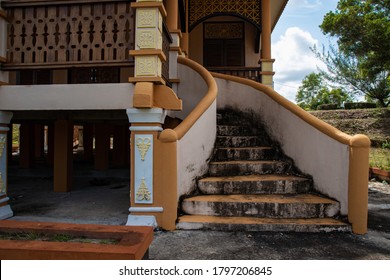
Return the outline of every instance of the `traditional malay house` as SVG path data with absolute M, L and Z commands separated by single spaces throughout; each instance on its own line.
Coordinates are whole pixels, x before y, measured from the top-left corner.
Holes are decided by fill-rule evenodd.
M 351 230 L 356 233 L 365 233 L 367 229 L 367 192 L 369 139 L 363 135 L 349 136 L 312 116 L 284 98 L 273 90 L 273 61 L 271 46 L 271 34 L 288 1 L 284 0 L 246 0 L 232 1 L 210 0 L 139 0 L 135 1 L 107 0 L 1 0 L 0 21 L 0 217 L 5 219 L 13 215 L 7 194 L 7 161 L 12 149 L 12 124 L 20 124 L 20 168 L 31 168 L 36 157 L 43 157 L 53 164 L 53 191 L 70 193 L 72 185 L 74 126 L 78 127 L 80 136 L 75 137 L 83 147 L 83 157 L 93 160 L 95 169 L 104 170 L 114 166 L 129 166 L 131 191 L 128 225 L 147 224 L 161 227 L 168 230 L 188 229 L 307 231 Z

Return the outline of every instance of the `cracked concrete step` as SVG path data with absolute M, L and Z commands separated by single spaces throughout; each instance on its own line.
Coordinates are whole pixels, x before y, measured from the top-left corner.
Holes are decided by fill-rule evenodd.
M 210 176 L 229 176 L 261 174 L 282 174 L 287 172 L 291 166 L 289 163 L 282 161 L 223 161 L 219 162 L 211 162 L 209 165 L 209 172 Z
M 185 199 L 182 204 L 183 213 L 194 215 L 227 216 L 248 216 L 262 218 L 320 218 L 333 217 L 339 213 L 340 207 L 338 202 L 330 199 L 311 194 L 299 194 L 294 196 L 288 195 L 204 195 Z
M 216 141 L 216 147 L 248 147 L 265 146 L 269 146 L 270 144 L 266 137 L 254 136 L 217 136 Z
M 254 127 L 245 126 L 233 125 L 217 125 L 217 135 L 220 136 L 245 136 L 265 134 L 265 132 L 264 131 Z
M 295 176 L 277 175 L 250 175 L 246 176 L 213 177 L 202 178 L 198 182 L 198 187 L 203 194 L 280 194 L 292 194 L 305 193 L 311 190 L 312 182 L 310 179 Z
M 193 215 L 191 216 L 185 215 L 178 218 L 177 229 L 190 230 L 206 230 L 229 231 L 266 231 L 289 232 L 351 232 L 351 226 L 336 219 L 329 218 L 309 219 L 280 219 L 264 218 L 242 217 L 228 217 L 206 216 Z
M 216 159 L 220 161 L 237 160 L 267 160 L 276 159 L 280 156 L 278 151 L 272 147 L 242 147 L 240 148 L 218 148 L 216 152 Z

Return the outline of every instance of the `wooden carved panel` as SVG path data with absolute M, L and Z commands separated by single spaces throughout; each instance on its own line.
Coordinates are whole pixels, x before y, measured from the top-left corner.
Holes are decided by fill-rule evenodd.
M 224 0 L 189 0 L 189 24 L 191 29 L 200 21 L 212 15 L 235 14 L 246 18 L 257 26 L 261 26 L 261 1 L 257 0 L 239 0 L 241 1 L 231 0 L 226 1 Z
M 104 2 L 96 1 L 75 3 L 67 5 L 63 4 L 43 6 L 31 6 L 11 7 L 7 9 L 10 22 L 8 32 L 8 64 L 28 66 L 40 64 L 45 66 L 49 65 L 90 64 L 106 62 L 129 63 L 128 51 L 134 48 L 134 17 L 129 1 L 120 1 Z

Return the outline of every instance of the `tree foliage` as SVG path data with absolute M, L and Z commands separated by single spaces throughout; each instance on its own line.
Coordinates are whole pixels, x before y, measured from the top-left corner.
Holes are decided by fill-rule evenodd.
M 375 75 L 380 72 L 390 69 L 390 0 L 339 0 L 335 13 L 332 11 L 326 14 L 320 27 L 324 33 L 337 38 L 338 48 L 345 54 L 349 54 L 353 55 L 359 59 L 362 67 L 368 69 L 367 75 Z
M 324 33 L 337 38 L 337 48 L 331 46 L 329 52 L 320 52 L 314 48 L 315 53 L 326 65 L 328 71 L 320 71 L 325 79 L 333 83 L 339 84 L 343 90 L 355 94 L 365 95 L 369 99 L 377 101 L 381 107 L 389 106 L 390 98 L 390 0 L 339 0 L 336 11 L 332 11 L 326 14 L 320 27 Z
M 325 63 L 327 70 L 319 70 L 321 75 L 328 81 L 339 86 L 344 91 L 356 95 L 366 96 L 366 99 L 377 101 L 380 107 L 386 107 L 390 105 L 390 80 L 389 71 L 384 71 L 368 75 L 368 70 L 362 65 L 364 62 L 354 56 L 350 56 L 337 51 L 334 47 L 330 46 L 329 52 L 324 50 L 320 53 L 314 46 L 313 51 L 317 56 L 321 60 Z
M 299 87 L 296 99 L 297 105 L 306 110 L 317 110 L 318 105 L 329 104 L 337 104 L 339 108 L 344 102 L 348 102 L 353 101 L 353 98 L 340 88 L 330 89 L 329 88 L 324 80 L 324 76 L 320 73 L 311 73 L 304 78 L 300 87 Z

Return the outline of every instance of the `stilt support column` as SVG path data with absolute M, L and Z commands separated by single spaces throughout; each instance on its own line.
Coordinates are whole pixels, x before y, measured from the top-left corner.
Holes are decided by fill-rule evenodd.
M 8 191 L 8 172 L 7 168 L 8 162 L 7 158 L 8 154 L 8 147 L 7 142 L 13 140 L 8 138 L 7 134 L 9 130 L 8 124 L 9 124 L 13 114 L 9 112 L 0 111 L 0 219 L 6 219 L 13 216 L 13 211 L 8 203 L 9 199 L 7 195 Z
M 54 127 L 54 192 L 68 192 L 71 190 L 73 173 L 73 123 L 68 120 L 56 120 Z

